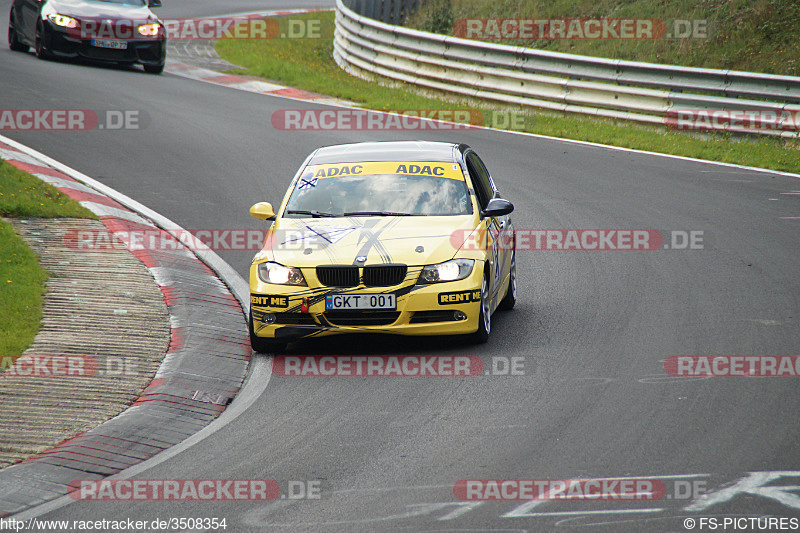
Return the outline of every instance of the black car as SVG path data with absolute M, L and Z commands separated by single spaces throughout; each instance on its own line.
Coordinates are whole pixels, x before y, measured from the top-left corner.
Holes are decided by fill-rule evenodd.
M 148 73 L 160 74 L 164 68 L 166 53 L 166 31 L 163 24 L 149 8 L 161 6 L 161 0 L 14 0 L 10 14 L 9 29 L 9 45 L 12 50 L 27 52 L 29 47 L 34 47 L 37 56 L 44 59 L 57 57 L 68 58 L 81 58 L 97 61 L 131 65 L 140 63 Z

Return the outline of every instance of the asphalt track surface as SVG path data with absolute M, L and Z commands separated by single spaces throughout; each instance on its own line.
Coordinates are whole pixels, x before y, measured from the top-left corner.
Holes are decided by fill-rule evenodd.
M 227 426 L 183 452 L 136 476 L 142 479 L 275 479 L 284 493 L 290 481 L 320 480 L 321 499 L 279 499 L 272 502 L 75 502 L 39 518 L 64 520 L 193 517 L 226 518 L 228 531 L 684 531 L 684 519 L 769 516 L 799 518 L 800 444 L 798 378 L 670 378 L 662 363 L 670 355 L 798 355 L 800 314 L 800 219 L 800 197 L 797 177 L 484 130 L 448 132 L 282 132 L 271 127 L 270 115 L 277 110 L 315 108 L 313 104 L 236 91 L 170 75 L 153 76 L 134 71 L 42 60 L 0 49 L 0 109 L 138 109 L 151 118 L 141 131 L 11 132 L 3 133 L 111 186 L 187 228 L 261 228 L 246 212 L 255 200 L 279 201 L 300 162 L 317 146 L 368 140 L 417 139 L 467 142 L 481 154 L 503 194 L 515 203 L 516 228 L 563 229 L 598 228 L 703 231 L 703 250 L 611 251 L 518 251 L 518 308 L 495 316 L 490 343 L 477 347 L 449 339 L 339 338 L 296 345 L 293 353 L 457 355 L 477 355 L 491 368 L 493 357 L 524 357 L 524 376 L 489 375 L 467 378 L 272 378 L 257 399 Z M 452 487 L 460 479 L 560 479 L 635 477 L 663 479 L 671 498 L 646 502 L 593 501 L 513 502 L 459 502 Z M 316 5 L 273 1 L 219 3 L 171 0 L 159 14 L 164 17 L 184 17 Z M 705 504 L 673 495 L 676 479 L 716 492 Z M 220 255 L 246 279 L 252 251 L 220 251 Z M 2 36 L 10 2 L 1 0 Z M 757 482 L 753 472 L 783 472 Z

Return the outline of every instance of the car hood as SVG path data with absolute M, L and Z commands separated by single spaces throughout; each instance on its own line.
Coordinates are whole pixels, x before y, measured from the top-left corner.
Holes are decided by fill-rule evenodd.
M 439 263 L 453 258 L 466 237 L 475 227 L 474 216 L 462 216 L 360 217 L 319 219 L 281 219 L 272 226 L 272 237 L 268 238 L 262 259 L 271 259 L 287 266 L 310 267 L 326 264 L 354 264 L 357 257 L 366 257 L 362 264 L 400 263 L 410 265 L 422 265 Z
M 158 20 L 147 6 L 138 6 L 119 4 L 110 2 L 75 0 L 52 0 L 48 2 L 46 7 L 48 11 L 81 19 L 96 19 L 105 18 L 114 19 L 147 20 Z

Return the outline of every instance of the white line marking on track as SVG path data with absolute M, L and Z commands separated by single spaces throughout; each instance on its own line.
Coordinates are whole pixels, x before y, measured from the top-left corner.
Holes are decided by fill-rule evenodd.
M 518 515 L 511 516 L 508 514 L 502 516 L 503 518 L 522 517 L 540 517 L 563 516 L 593 515 L 606 514 L 624 514 L 647 513 L 657 513 L 665 510 L 662 508 L 649 508 L 647 509 L 631 509 L 609 510 L 566 511 L 552 512 L 527 513 L 523 515 L 516 516 Z
M 775 326 L 782 325 L 789 322 L 769 319 L 743 319 L 743 320 L 757 323 L 761 325 L 770 326 Z

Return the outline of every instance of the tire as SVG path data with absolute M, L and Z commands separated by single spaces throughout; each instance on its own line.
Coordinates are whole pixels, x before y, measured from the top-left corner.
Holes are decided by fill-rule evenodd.
M 254 332 L 252 312 L 249 317 L 249 332 L 251 347 L 254 352 L 265 353 L 280 353 L 286 350 L 287 343 L 264 338 L 256 336 Z
M 19 41 L 17 33 L 13 23 L 14 18 L 13 9 L 9 19 L 8 34 L 8 38 L 9 46 L 12 51 L 27 52 L 30 47 Z
M 476 344 L 483 344 L 487 342 L 490 335 L 491 330 L 490 289 L 488 277 L 488 273 L 485 272 L 482 279 L 481 290 L 481 297 L 479 317 L 479 323 L 477 331 L 471 335 L 472 342 Z
M 498 309 L 503 310 L 510 310 L 514 308 L 516 301 L 516 264 L 515 251 L 512 251 L 510 272 L 509 275 L 509 280 L 507 292 L 505 296 L 498 305 Z
M 35 50 L 37 58 L 45 60 L 50 59 L 52 56 L 47 50 L 45 46 L 46 37 L 43 26 L 39 24 L 36 29 L 35 46 Z
M 166 64 L 162 63 L 156 65 L 146 65 L 148 64 L 142 65 L 146 73 L 158 75 L 162 73 Z

